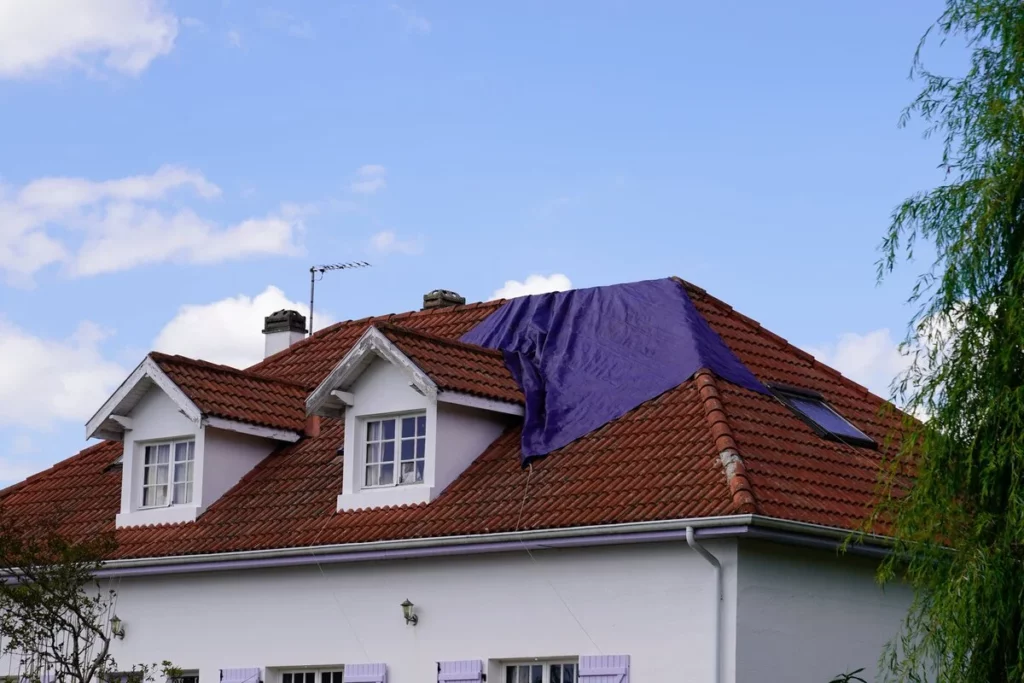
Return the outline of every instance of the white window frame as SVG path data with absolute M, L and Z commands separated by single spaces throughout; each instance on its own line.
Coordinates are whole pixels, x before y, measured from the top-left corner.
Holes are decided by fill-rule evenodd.
M 508 683 L 508 670 L 520 667 L 530 666 L 542 666 L 542 683 L 551 683 L 551 666 L 559 666 L 572 665 L 574 668 L 574 680 L 570 683 L 578 683 L 579 677 L 579 658 L 571 658 L 534 659 L 524 660 L 509 660 L 501 662 L 501 666 L 500 679 L 498 683 Z M 517 673 L 517 679 L 512 683 L 531 683 L 528 681 L 519 681 Z M 559 683 L 566 683 L 564 680 Z
M 314 674 L 314 683 L 321 683 L 322 674 L 326 673 L 339 674 L 343 674 L 344 667 L 340 665 L 336 666 L 310 667 L 280 667 L 275 674 L 277 683 L 283 683 L 285 675 L 293 675 L 292 683 L 295 683 L 294 678 L 294 674 L 301 674 L 304 676 L 311 673 Z
M 360 421 L 361 489 L 384 489 L 425 484 L 426 479 L 426 454 L 428 439 L 428 423 L 426 410 L 393 414 L 363 417 Z M 383 446 L 388 443 L 394 443 L 393 475 L 391 483 L 383 484 L 367 484 L 369 468 L 373 466 L 377 468 L 379 481 L 379 473 L 383 467 Z M 392 420 L 395 424 L 394 439 L 383 439 L 383 426 L 381 426 L 381 439 L 371 440 L 368 434 L 369 426 L 374 423 L 381 423 Z M 401 466 L 403 462 L 412 462 L 414 475 L 416 463 L 422 463 L 423 478 L 419 481 L 401 482 Z M 412 437 L 403 437 L 401 431 L 402 420 L 413 418 L 416 425 L 423 419 L 423 434 L 418 433 L 418 428 Z M 401 460 L 401 446 L 404 441 L 413 441 L 413 460 Z M 373 444 L 380 444 L 381 451 L 375 464 L 368 461 L 369 447 Z M 424 452 L 421 458 L 416 452 L 416 443 L 422 439 Z
M 199 680 L 199 670 L 184 670 L 177 676 L 167 678 L 169 683 L 183 683 L 186 678 Z
M 196 460 L 195 453 L 195 437 L 173 439 L 149 442 L 139 444 L 140 454 L 139 458 L 141 473 L 139 505 L 139 510 L 159 509 L 182 505 L 191 505 L 194 498 Z M 166 483 L 162 485 L 157 484 L 147 485 L 146 481 L 147 469 L 165 466 L 158 463 L 147 465 L 146 460 L 146 454 L 149 449 L 154 449 L 154 454 L 160 446 L 168 446 L 169 454 L 166 466 L 168 470 Z M 146 489 L 158 489 L 161 485 L 167 488 L 165 503 L 146 505 Z M 174 465 L 192 463 L 190 478 L 177 480 L 175 476 L 176 466 Z M 191 498 L 186 502 L 174 502 L 175 486 L 188 484 L 186 498 Z M 180 462 L 175 461 L 176 447 L 181 444 L 186 444 L 186 451 L 187 459 Z

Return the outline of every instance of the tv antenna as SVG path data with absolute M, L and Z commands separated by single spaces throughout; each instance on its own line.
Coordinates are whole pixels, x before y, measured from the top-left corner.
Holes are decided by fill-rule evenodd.
M 355 261 L 351 262 L 330 264 L 311 266 L 309 270 L 310 274 L 310 296 L 309 319 L 309 335 L 311 336 L 313 332 L 313 321 L 314 303 L 315 283 L 323 278 L 324 274 L 329 271 L 355 269 L 360 268 L 371 267 L 370 263 L 363 261 Z

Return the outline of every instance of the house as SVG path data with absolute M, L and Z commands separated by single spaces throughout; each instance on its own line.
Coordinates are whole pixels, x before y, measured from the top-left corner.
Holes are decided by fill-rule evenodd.
M 285 683 L 484 681 L 511 683 L 621 683 L 649 681 L 824 683 L 836 674 L 862 667 L 873 673 L 883 645 L 896 633 L 911 597 L 901 586 L 879 588 L 873 573 L 886 541 L 879 535 L 836 552 L 871 509 L 879 465 L 899 421 L 882 400 L 694 285 L 675 279 L 656 282 L 669 307 L 640 298 L 596 312 L 597 339 L 587 348 L 573 332 L 563 352 L 625 358 L 605 335 L 629 334 L 684 310 L 684 349 L 696 349 L 689 376 L 672 378 L 647 359 L 630 360 L 610 391 L 588 389 L 537 409 L 527 370 L 509 371 L 526 356 L 463 341 L 492 320 L 507 324 L 509 307 L 573 303 L 582 317 L 615 287 L 467 305 L 453 292 L 431 292 L 422 310 L 335 324 L 307 338 L 303 316 L 286 310 L 266 318 L 266 360 L 243 370 L 151 352 L 87 423 L 87 434 L 103 441 L 0 493 L 3 515 L 59 515 L 62 532 L 75 537 L 114 531 L 119 545 L 100 576 L 118 594 L 115 611 L 125 630 L 113 653 L 121 664 L 170 660 L 201 680 Z M 548 434 L 572 439 L 544 456 L 523 460 L 526 438 Z M 643 335 L 645 349 L 676 367 L 675 338 Z M 580 365 L 557 357 L 550 385 L 571 384 Z M 652 388 L 660 392 L 631 406 L 607 404 Z M 596 426 L 584 424 L 608 410 L 621 412 Z M 629 379 L 646 374 L 654 382 L 635 387 Z

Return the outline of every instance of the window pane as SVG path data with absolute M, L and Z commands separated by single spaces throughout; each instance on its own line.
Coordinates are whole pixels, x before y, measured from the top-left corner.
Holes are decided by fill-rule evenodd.
M 417 483 L 422 483 L 424 480 L 424 461 L 417 461 L 415 464 L 415 474 Z
M 383 462 L 394 462 L 395 450 L 395 445 L 394 441 L 389 441 L 382 444 L 383 448 Z
M 401 458 L 403 461 L 408 460 L 412 460 L 414 457 L 414 440 L 403 440 L 401 443 Z
M 367 445 L 366 464 L 378 463 L 380 460 L 380 443 L 372 443 Z
M 305 679 L 306 683 L 316 683 L 315 678 L 315 672 L 307 672 L 305 675 Z
M 155 450 L 153 446 L 145 446 L 144 464 L 152 464 L 155 460 Z
M 185 462 L 191 459 L 189 453 L 189 442 L 181 442 L 174 444 L 174 461 L 177 463 Z
M 549 683 L 562 683 L 561 673 L 562 671 L 562 665 L 551 665 L 550 670 Z
M 415 483 L 415 470 L 414 463 L 410 462 L 403 462 L 401 465 L 401 474 L 400 483 L 406 484 L 407 483 Z
M 868 436 L 837 413 L 821 400 L 809 398 L 789 396 L 789 399 L 794 408 L 816 423 L 824 430 L 840 437 L 845 437 L 862 440 L 871 440 Z
M 174 464 L 174 483 L 179 483 L 186 482 L 191 480 L 191 472 L 192 462 L 183 462 Z
M 367 440 L 379 440 L 380 436 L 380 422 L 378 421 L 367 422 Z
M 188 442 L 188 456 L 190 460 L 194 459 L 194 452 L 195 444 L 194 440 Z
M 527 665 L 522 665 L 518 667 L 517 674 L 517 683 L 530 683 L 530 667 Z
M 506 666 L 506 683 L 516 683 L 516 667 L 512 666 Z
M 169 475 L 169 465 L 165 463 L 154 466 L 155 472 L 155 483 L 159 485 L 165 485 L 168 483 Z M 169 457 L 169 450 L 168 455 Z
M 189 481 L 189 483 L 176 484 L 174 487 L 173 498 L 172 502 L 175 504 L 190 504 L 192 501 L 192 485 Z
M 379 485 L 379 465 L 367 465 L 366 469 L 365 486 L 375 486 Z
M 425 450 L 426 440 L 422 438 L 416 440 L 417 457 L 421 459 L 425 457 Z
M 392 419 L 382 421 L 383 427 L 383 438 L 389 440 L 394 439 L 395 435 L 395 421 L 396 420 Z
M 425 435 L 426 431 L 426 419 L 425 415 L 417 417 L 417 435 L 421 436 Z
M 282 675 L 282 683 L 293 683 L 292 678 L 292 674 L 290 673 L 285 673 L 283 674 Z
M 543 683 L 543 666 L 539 665 L 535 665 L 531 667 L 531 676 L 530 683 Z
M 169 463 L 170 459 L 170 444 L 161 444 L 157 446 L 157 462 L 161 464 L 165 464 Z
M 563 672 L 563 683 L 575 683 L 576 679 L 576 664 L 565 664 Z
M 394 482 L 394 464 L 385 464 L 380 466 L 381 467 L 380 476 L 380 485 L 392 485 Z
M 408 418 L 402 418 L 402 432 L 401 434 L 403 438 L 409 438 L 415 436 L 415 418 L 410 417 Z

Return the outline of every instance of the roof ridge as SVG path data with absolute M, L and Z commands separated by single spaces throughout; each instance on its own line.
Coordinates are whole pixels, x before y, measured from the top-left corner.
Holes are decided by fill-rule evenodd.
M 863 394 L 885 403 L 892 403 L 889 399 L 879 396 L 863 385 L 823 362 L 808 352 L 796 346 L 783 337 L 765 327 L 758 321 L 737 310 L 729 304 L 711 294 L 704 289 L 677 276 L 672 277 L 686 288 L 693 291 L 706 300 L 724 310 L 727 314 L 754 329 L 786 350 L 808 363 L 839 379 L 844 383 Z
M 507 299 L 496 299 L 498 300 L 480 301 L 452 306 L 446 306 L 429 309 L 419 309 L 381 315 L 367 316 L 357 319 L 342 320 L 314 332 L 305 338 L 271 355 L 248 367 L 244 370 L 252 372 L 272 359 L 277 359 L 307 345 L 315 340 L 319 341 L 343 328 L 354 325 L 361 324 L 369 326 L 381 322 L 389 322 L 396 319 L 402 320 L 416 316 L 439 314 L 449 314 L 453 312 L 463 311 L 486 306 L 499 306 L 505 303 Z
M 718 458 L 725 471 L 728 486 L 732 496 L 732 503 L 737 513 L 757 513 L 757 506 L 752 485 L 748 478 L 743 460 L 739 452 L 723 405 L 714 374 L 708 368 L 703 368 L 695 374 L 696 385 L 717 452 Z
M 380 322 L 374 323 L 373 326 L 383 330 L 393 330 L 403 334 L 419 337 L 426 340 L 449 346 L 496 357 L 503 357 L 503 353 L 498 349 L 493 349 L 482 346 L 423 332 L 415 329 L 395 324 L 389 321 Z
M 305 390 L 309 389 L 306 385 L 293 380 L 260 374 L 246 369 L 241 369 L 200 359 L 191 358 L 178 354 L 168 354 L 156 351 L 150 351 L 148 355 L 158 362 L 161 360 L 214 370 L 246 378 L 292 386 Z

